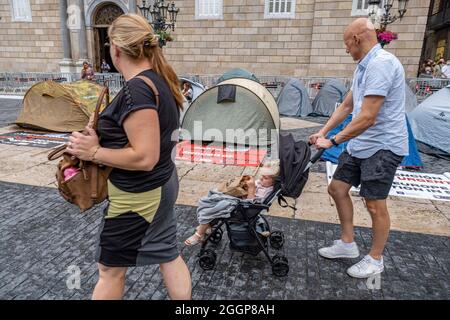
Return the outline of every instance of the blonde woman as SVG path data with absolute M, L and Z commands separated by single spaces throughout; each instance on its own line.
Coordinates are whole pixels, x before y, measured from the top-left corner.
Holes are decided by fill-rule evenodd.
M 174 206 L 178 192 L 178 180 L 175 166 L 170 156 L 176 142 L 171 140 L 172 133 L 179 128 L 179 111 L 183 103 L 183 97 L 179 89 L 178 77 L 163 56 L 157 39 L 147 21 L 134 13 L 121 16 L 113 22 L 108 31 L 111 57 L 114 65 L 125 78 L 126 84 L 99 118 L 98 133 L 90 128 L 87 136 L 74 132 L 70 139 L 68 151 L 81 159 L 90 160 L 113 167 L 108 183 L 109 202 L 100 231 L 97 258 L 99 270 L 99 279 L 93 293 L 93 299 L 121 299 L 124 293 L 125 277 L 128 267 L 158 264 L 170 297 L 174 299 L 191 299 L 191 284 L 190 273 L 177 248 L 176 225 Z M 140 76 L 148 78 L 153 82 L 159 93 L 159 106 L 152 90 Z

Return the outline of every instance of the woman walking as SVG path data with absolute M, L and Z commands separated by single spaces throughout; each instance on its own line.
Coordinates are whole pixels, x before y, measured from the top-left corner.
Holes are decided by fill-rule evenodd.
M 183 97 L 179 88 L 178 77 L 163 56 L 156 37 L 147 21 L 139 15 L 128 14 L 121 16 L 113 22 L 108 31 L 112 61 L 117 70 L 124 76 L 126 83 L 107 109 L 100 115 L 97 133 L 90 128 L 88 136 L 75 132 L 70 139 L 68 151 L 81 159 L 94 161 L 113 167 L 108 183 L 109 202 L 100 231 L 97 258 L 99 270 L 99 279 L 93 293 L 93 299 L 121 299 L 124 293 L 125 277 L 128 267 L 158 264 L 170 297 L 174 299 L 191 299 L 191 282 L 189 270 L 179 254 L 177 246 L 174 206 L 178 192 L 178 180 L 176 168 L 171 158 L 171 154 L 176 142 L 171 139 L 172 133 L 179 128 L 179 111 L 183 103 Z M 152 90 L 142 76 L 151 80 L 158 90 Z

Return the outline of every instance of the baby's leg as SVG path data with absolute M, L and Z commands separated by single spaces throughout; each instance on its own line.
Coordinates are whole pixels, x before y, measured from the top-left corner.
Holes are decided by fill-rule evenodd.
M 210 225 L 208 224 L 200 224 L 197 228 L 197 233 L 201 235 L 203 235 L 207 232 L 205 231 L 210 228 Z

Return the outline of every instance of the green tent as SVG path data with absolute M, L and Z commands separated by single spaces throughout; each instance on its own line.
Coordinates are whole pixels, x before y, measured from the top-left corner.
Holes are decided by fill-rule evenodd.
M 276 102 L 270 92 L 262 85 L 249 79 L 235 78 L 223 82 L 203 92 L 187 109 L 182 120 L 181 139 L 186 140 L 204 142 L 208 141 L 220 144 L 226 143 L 257 146 L 268 146 L 275 142 L 272 137 L 277 136 L 277 131 L 280 127 L 280 120 Z M 219 101 L 221 87 L 232 87 L 235 93 L 234 101 Z
M 230 70 L 225 73 L 219 78 L 217 83 L 219 83 L 230 79 L 237 78 L 242 78 L 252 80 L 257 82 L 260 83 L 259 79 L 252 73 L 244 69 L 236 68 L 231 70 Z

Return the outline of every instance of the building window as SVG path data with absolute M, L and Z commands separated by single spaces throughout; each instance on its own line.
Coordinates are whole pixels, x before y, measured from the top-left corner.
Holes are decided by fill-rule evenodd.
M 369 0 L 353 0 L 352 12 L 352 16 L 367 16 L 368 14 L 368 12 Z M 384 6 L 384 0 L 382 0 L 380 4 L 380 7 L 383 8 Z
M 277 19 L 282 18 L 292 19 L 295 18 L 295 14 L 296 0 L 265 0 L 265 11 L 264 18 L 273 18 Z
M 222 19 L 223 17 L 223 0 L 196 0 L 195 13 L 196 19 Z
M 30 1 L 28 0 L 10 0 L 11 11 L 12 21 L 19 22 L 30 22 L 32 21 L 31 10 Z

